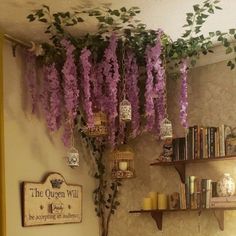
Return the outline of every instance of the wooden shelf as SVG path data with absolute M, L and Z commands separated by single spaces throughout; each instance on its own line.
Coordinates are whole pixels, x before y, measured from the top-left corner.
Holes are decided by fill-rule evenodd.
M 202 163 L 216 161 L 224 161 L 235 160 L 236 162 L 236 156 L 224 156 L 220 157 L 214 157 L 201 159 L 187 160 L 181 160 L 177 161 L 165 162 L 157 161 L 150 164 L 152 166 L 174 166 L 177 171 L 179 174 L 182 182 L 184 183 L 185 181 L 185 173 L 186 165 L 191 164 L 198 163 Z
M 193 211 L 198 212 L 199 216 L 200 215 L 202 211 L 212 211 L 217 220 L 220 230 L 224 231 L 224 211 L 227 210 L 236 210 L 236 206 L 235 208 L 211 208 L 193 209 L 177 209 L 169 210 L 171 209 L 161 210 L 133 210 L 128 212 L 132 214 L 143 213 L 150 213 L 152 217 L 156 223 L 158 229 L 161 230 L 162 230 L 163 213 L 174 212 L 185 212 Z

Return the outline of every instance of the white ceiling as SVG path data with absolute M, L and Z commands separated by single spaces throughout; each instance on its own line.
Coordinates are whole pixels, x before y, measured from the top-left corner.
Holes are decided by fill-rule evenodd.
M 26 16 L 30 14 L 31 10 L 39 8 L 43 4 L 49 5 L 52 11 L 64 11 L 83 6 L 100 6 L 104 3 L 110 3 L 115 8 L 124 6 L 128 7 L 133 6 L 139 6 L 142 11 L 139 18 L 151 28 L 155 29 L 162 27 L 166 33 L 175 39 L 181 35 L 183 31 L 181 27 L 185 22 L 185 13 L 191 11 L 192 5 L 201 2 L 197 0 L 89 0 L 45 0 L 41 1 L 27 0 L 0 0 L 0 7 L 1 11 L 0 16 L 0 28 L 3 32 L 27 41 L 33 40 L 34 41 L 42 41 L 46 39 L 44 33 L 44 25 L 36 22 L 30 23 L 27 21 Z M 235 17 L 236 4 L 236 0 L 222 0 L 221 3 L 223 10 L 211 17 L 204 29 L 204 32 L 207 32 L 219 29 L 222 30 L 234 27 L 236 27 L 236 15 Z M 88 21 L 82 28 L 76 27 L 75 32 L 91 32 L 95 27 L 92 22 Z

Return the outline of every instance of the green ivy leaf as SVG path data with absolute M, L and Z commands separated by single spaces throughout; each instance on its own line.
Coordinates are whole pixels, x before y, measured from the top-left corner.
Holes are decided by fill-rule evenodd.
M 34 21 L 35 19 L 34 15 L 32 14 L 31 14 L 27 16 L 27 18 L 29 21 L 30 22 Z
M 79 17 L 77 17 L 77 22 L 84 22 L 83 18 Z
M 229 46 L 226 50 L 226 54 L 229 54 L 233 52 L 233 49 L 230 47 Z
M 193 8 L 195 12 L 199 11 L 200 10 L 199 5 L 200 4 L 195 4 L 197 5 L 193 5 Z
M 215 35 L 215 33 L 213 32 L 209 32 L 209 36 L 212 37 L 216 36 Z
M 229 32 L 230 34 L 234 35 L 236 31 L 236 29 L 230 29 Z
M 124 7 L 120 8 L 121 12 L 126 12 L 128 10 Z
M 117 10 L 113 10 L 111 13 L 111 15 L 120 16 L 120 12 Z

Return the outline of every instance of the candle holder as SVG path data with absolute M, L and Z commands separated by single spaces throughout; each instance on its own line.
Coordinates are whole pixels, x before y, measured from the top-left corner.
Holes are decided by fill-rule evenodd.
M 107 118 L 106 114 L 100 111 L 94 113 L 94 127 L 91 128 L 87 127 L 84 128 L 84 132 L 87 136 L 92 137 L 94 137 L 107 136 L 108 132 L 107 127 Z
M 111 174 L 112 178 L 117 179 L 126 179 L 134 177 L 135 172 L 134 169 L 134 154 L 133 149 L 129 146 L 125 144 L 123 144 L 121 145 L 113 151 L 112 151 L 110 156 L 111 164 Z

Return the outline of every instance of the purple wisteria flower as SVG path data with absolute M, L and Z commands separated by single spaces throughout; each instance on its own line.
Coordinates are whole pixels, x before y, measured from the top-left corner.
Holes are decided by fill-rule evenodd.
M 64 94 L 65 108 L 65 112 L 67 116 L 67 120 L 71 125 L 71 129 L 75 128 L 74 127 L 74 119 L 76 118 L 77 114 L 79 98 L 79 91 L 77 79 L 77 67 L 75 62 L 74 53 L 75 48 L 68 40 L 64 39 L 61 42 L 62 46 L 65 48 L 66 52 L 66 59 L 64 65 L 62 69 L 62 72 L 64 80 Z M 64 142 L 64 144 L 68 144 L 69 142 L 68 138 L 71 138 L 68 134 L 68 128 L 65 127 L 65 133 L 63 138 Z
M 81 73 L 82 75 L 82 80 L 83 100 L 83 106 L 86 116 L 87 126 L 88 128 L 92 128 L 94 125 L 94 119 L 92 107 L 91 92 L 90 82 L 91 80 L 91 64 L 89 60 L 89 58 L 91 54 L 90 50 L 89 50 L 85 48 L 85 49 L 82 50 L 80 57 L 80 61 L 82 69 Z
M 125 62 L 125 71 L 126 91 L 127 97 L 132 107 L 132 118 L 131 122 L 132 130 L 132 137 L 134 138 L 139 134 L 140 130 L 140 119 L 139 96 L 138 77 L 139 75 L 137 62 L 134 53 L 129 50 L 126 55 Z
M 181 80 L 181 87 L 180 104 L 180 120 L 181 124 L 184 128 L 188 128 L 187 116 L 188 102 L 187 85 L 187 74 L 188 72 L 187 59 L 183 59 L 181 62 L 180 66 Z

